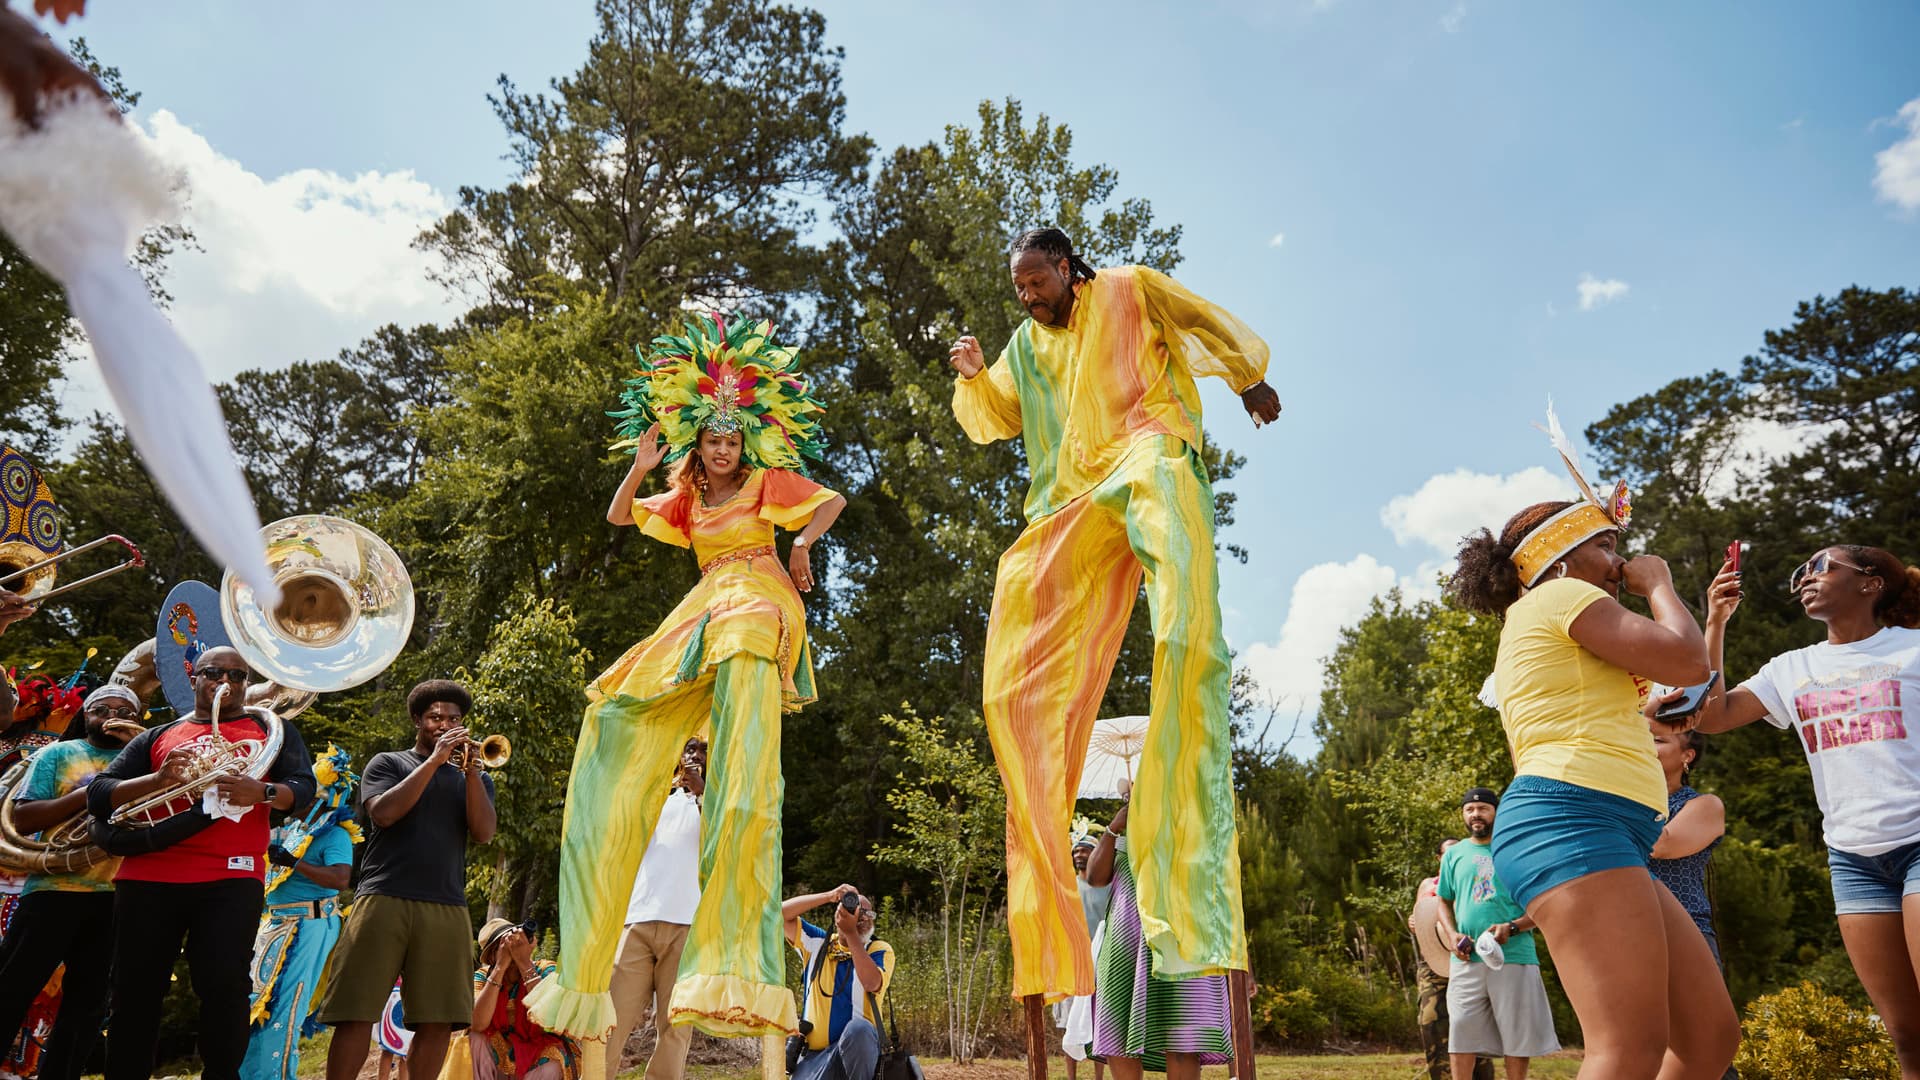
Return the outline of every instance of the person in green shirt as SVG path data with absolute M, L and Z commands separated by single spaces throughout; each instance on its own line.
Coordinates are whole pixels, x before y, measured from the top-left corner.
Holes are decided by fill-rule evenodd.
M 1450 1018 L 1449 1053 L 1454 1080 L 1470 1080 L 1477 1055 L 1502 1056 L 1507 1080 L 1525 1080 L 1530 1059 L 1560 1050 L 1539 967 L 1532 922 L 1495 875 L 1491 840 L 1499 796 L 1489 788 L 1475 786 L 1463 795 L 1461 807 L 1468 838 L 1446 850 L 1437 882 L 1441 936 L 1454 945 L 1446 999 Z M 1496 949 L 1480 950 L 1489 935 Z

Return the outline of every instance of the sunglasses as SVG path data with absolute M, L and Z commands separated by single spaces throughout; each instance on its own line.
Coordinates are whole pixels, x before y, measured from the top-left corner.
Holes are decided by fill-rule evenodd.
M 1826 551 L 1821 551 L 1795 569 L 1789 578 L 1789 592 L 1798 593 L 1805 580 L 1811 575 L 1823 573 L 1836 566 L 1851 570 L 1862 575 L 1872 575 L 1873 571 L 1843 561 Z
M 96 706 L 88 711 L 90 715 L 112 719 L 130 720 L 138 718 L 141 711 L 135 708 L 123 706 L 117 707 Z
M 226 668 L 209 666 L 198 668 L 195 673 L 197 677 L 204 677 L 215 682 L 224 681 L 245 684 L 250 678 L 252 673 L 246 668 Z

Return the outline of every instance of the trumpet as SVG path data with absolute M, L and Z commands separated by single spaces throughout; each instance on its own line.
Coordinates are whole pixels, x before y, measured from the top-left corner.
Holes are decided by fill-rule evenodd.
M 24 579 L 24 586 L 14 590 L 35 604 L 43 603 L 94 582 L 146 565 L 143 553 L 131 541 L 117 534 L 110 534 L 51 556 L 26 541 L 11 541 L 0 545 L 0 587 L 9 587 L 9 583 Z M 125 556 L 119 564 L 57 588 L 53 587 L 58 563 L 110 543 L 116 543 L 125 549 Z
M 511 742 L 507 736 L 495 733 L 476 741 L 469 739 L 466 743 L 454 748 L 449 757 L 448 763 L 463 770 L 467 767 L 469 758 L 476 755 L 479 764 L 484 768 L 497 769 L 506 765 L 511 757 Z

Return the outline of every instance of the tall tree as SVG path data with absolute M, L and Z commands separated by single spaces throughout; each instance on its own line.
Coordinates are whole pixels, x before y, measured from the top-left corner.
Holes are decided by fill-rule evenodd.
M 597 0 L 598 27 L 580 70 L 551 84 L 552 96 L 524 93 L 503 76 L 492 101 L 523 179 L 497 191 L 463 187 L 460 208 L 421 239 L 448 259 L 448 282 L 480 292 L 492 303 L 527 313 L 546 302 L 535 283 L 553 273 L 609 294 L 616 306 L 659 315 L 689 302 L 733 308 L 749 297 L 801 291 L 819 265 L 804 237 L 815 221 L 805 197 L 838 199 L 856 184 L 871 147 L 864 137 L 843 134 L 845 100 L 840 88 L 841 51 L 825 46 L 825 21 L 817 12 L 754 0 Z

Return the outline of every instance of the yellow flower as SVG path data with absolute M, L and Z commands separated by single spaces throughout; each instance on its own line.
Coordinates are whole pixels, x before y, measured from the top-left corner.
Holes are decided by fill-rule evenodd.
M 312 771 L 318 785 L 323 788 L 333 786 L 338 780 L 338 774 L 331 761 L 324 757 L 314 762 Z
M 357 822 L 349 820 L 340 823 L 340 827 L 346 832 L 354 843 L 364 842 L 364 834 Z

